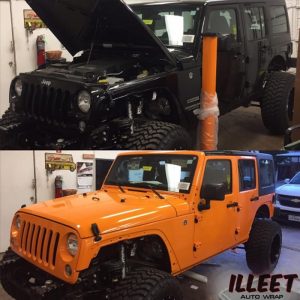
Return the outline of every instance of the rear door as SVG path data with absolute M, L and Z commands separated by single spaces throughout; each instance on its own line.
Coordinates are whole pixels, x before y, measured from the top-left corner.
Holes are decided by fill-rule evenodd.
M 254 93 L 256 89 L 257 79 L 267 69 L 267 65 L 268 61 L 267 58 L 271 50 L 269 40 L 268 38 L 269 34 L 266 27 L 265 6 L 263 3 L 258 3 L 256 4 L 248 4 L 243 6 L 243 15 L 245 27 L 246 49 L 246 82 L 247 92 L 248 96 L 253 95 L 255 98 Z M 257 100 L 256 98 L 251 100 Z
M 241 158 L 237 160 L 237 165 L 239 177 L 239 181 L 238 190 L 238 204 L 237 233 L 237 237 L 239 241 L 243 241 L 247 239 L 249 234 L 254 217 L 255 217 L 256 209 L 259 203 L 258 176 L 258 172 L 255 157 L 250 157 L 248 158 Z

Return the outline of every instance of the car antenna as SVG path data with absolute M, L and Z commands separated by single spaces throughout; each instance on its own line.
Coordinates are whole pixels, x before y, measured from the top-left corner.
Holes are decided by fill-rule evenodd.
M 96 38 L 97 38 L 98 29 L 99 25 L 99 15 L 97 19 L 96 27 L 93 37 L 92 41 L 91 42 L 89 54 L 87 62 L 87 66 L 90 62 L 93 51 L 95 43 Z

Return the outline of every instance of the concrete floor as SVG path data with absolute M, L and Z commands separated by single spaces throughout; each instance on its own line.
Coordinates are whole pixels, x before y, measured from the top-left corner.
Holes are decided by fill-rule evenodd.
M 219 139 L 219 143 L 218 148 L 221 150 L 278 150 L 283 148 L 283 136 L 274 136 L 265 128 L 263 124 L 259 107 L 252 107 L 246 108 L 242 107 L 225 115 L 220 118 Z
M 211 259 L 205 263 L 198 266 L 192 270 L 202 275 L 207 276 L 208 280 L 208 284 L 203 284 L 185 277 L 180 277 L 179 280 L 183 290 L 185 300 L 219 300 L 218 294 L 228 288 L 231 274 L 240 274 L 249 275 L 249 270 L 246 264 L 245 254 L 243 250 L 234 251 L 228 251 Z M 273 274 L 296 274 L 300 277 L 300 271 L 299 267 L 300 263 L 300 227 L 283 226 L 283 246 L 279 264 Z M 11 300 L 12 298 L 7 295 L 0 286 L 0 300 Z M 292 289 L 300 292 L 300 279 L 297 279 Z

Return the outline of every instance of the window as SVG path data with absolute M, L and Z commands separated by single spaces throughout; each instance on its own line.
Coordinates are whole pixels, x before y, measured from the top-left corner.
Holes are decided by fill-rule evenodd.
M 201 7 L 194 5 L 182 5 L 174 3 L 167 3 L 165 4 L 157 5 L 153 4 L 145 5 L 132 5 L 131 7 L 139 17 L 154 33 L 165 45 L 170 47 L 175 46 L 175 47 L 182 46 L 189 48 L 193 46 L 195 39 L 200 17 Z
M 111 185 L 146 188 L 153 188 L 164 191 L 178 192 L 185 193 L 189 193 L 193 181 L 195 169 L 197 164 L 197 157 L 188 155 L 168 155 L 154 154 L 152 155 L 137 155 L 119 156 L 116 160 L 109 174 L 105 184 Z
M 226 194 L 231 194 L 232 192 L 232 176 L 231 165 L 231 161 L 227 160 L 211 160 L 207 161 L 203 182 L 203 185 L 210 184 L 217 184 L 224 183 L 226 186 Z
M 206 32 L 212 33 L 216 33 L 220 34 L 224 36 L 229 35 L 233 37 L 236 41 L 238 36 L 237 19 L 236 13 L 234 9 L 219 9 L 217 10 L 213 10 L 209 12 L 208 20 L 206 28 Z
M 240 184 L 240 191 L 244 191 L 251 190 L 256 188 L 256 178 L 255 165 L 255 161 L 251 160 L 240 160 L 239 163 Z
M 248 40 L 256 40 L 264 38 L 266 35 L 265 20 L 264 13 L 264 9 L 261 7 L 248 7 L 246 8 L 245 9 L 245 18 Z
M 283 33 L 288 32 L 288 27 L 286 11 L 284 6 L 272 6 L 270 10 L 271 20 L 272 28 L 272 32 L 276 34 L 277 33 Z
M 260 163 L 260 184 L 262 188 L 274 185 L 274 172 L 273 161 L 265 159 L 261 159 L 259 163 Z

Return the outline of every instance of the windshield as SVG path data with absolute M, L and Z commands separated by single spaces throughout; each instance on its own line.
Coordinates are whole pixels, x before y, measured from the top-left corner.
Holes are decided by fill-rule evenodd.
M 200 7 L 195 5 L 177 4 L 172 3 L 172 4 L 160 4 L 137 5 L 131 6 L 134 11 L 164 44 L 169 47 L 186 47 L 190 48 L 193 47 L 200 18 Z
M 189 193 L 193 180 L 195 170 L 197 163 L 197 156 L 181 155 L 139 155 L 137 156 L 121 156 L 117 158 L 111 170 L 105 183 L 107 185 L 127 186 L 132 187 L 152 188 L 167 191 L 174 192 Z
M 300 184 L 300 173 L 298 173 L 290 182 L 290 184 Z

